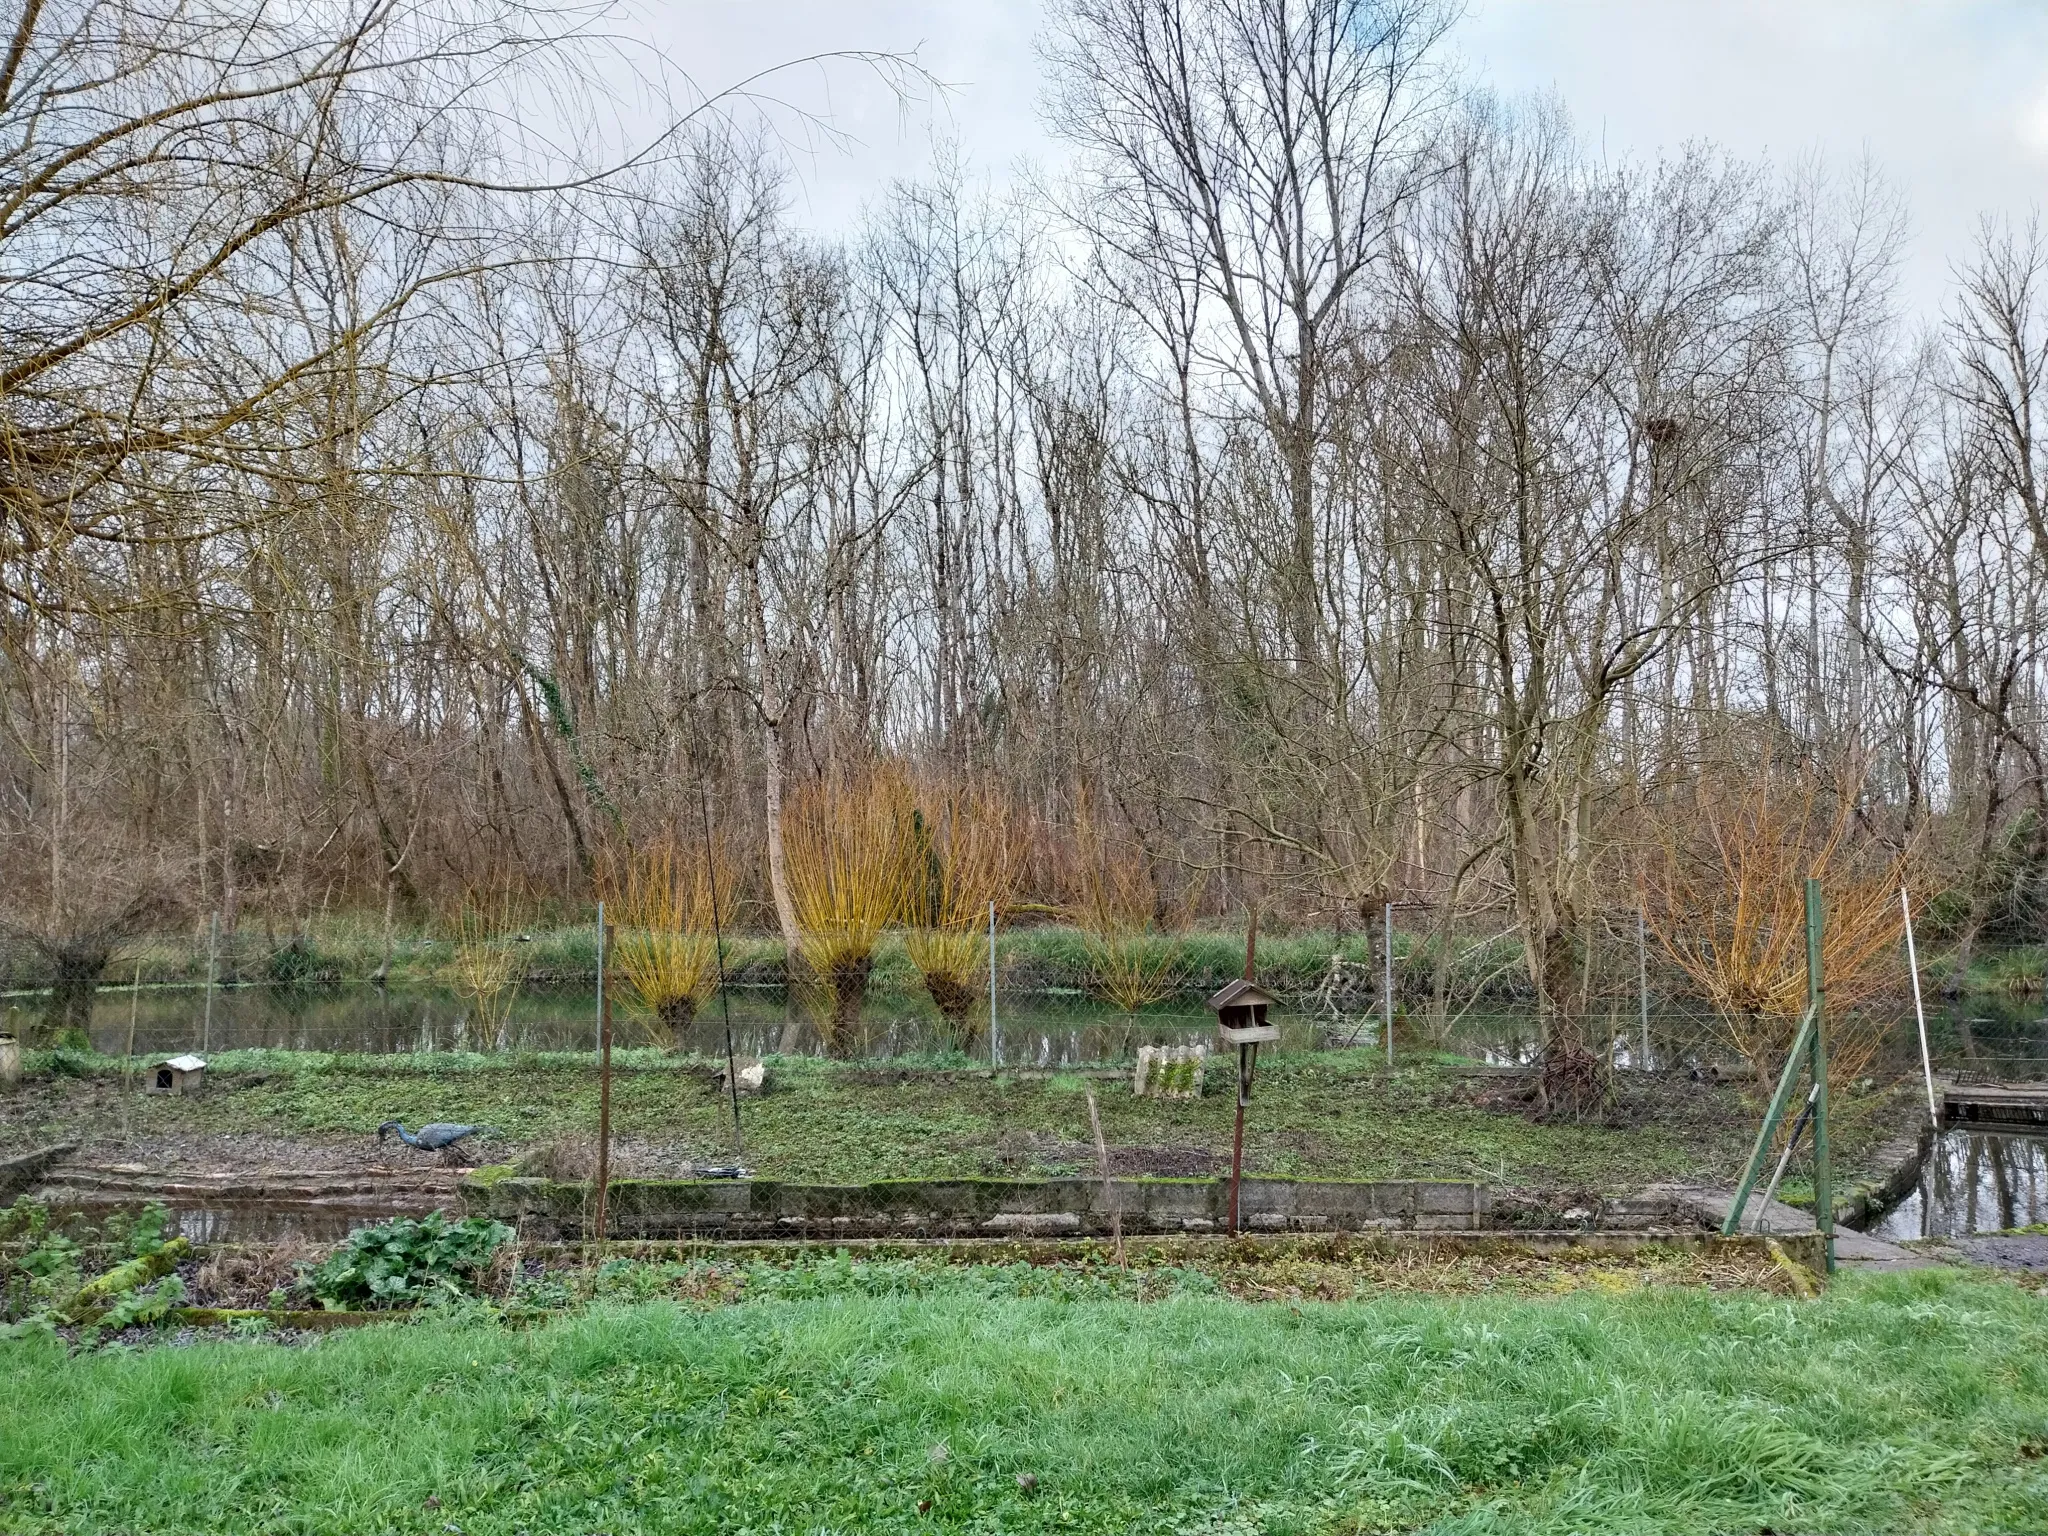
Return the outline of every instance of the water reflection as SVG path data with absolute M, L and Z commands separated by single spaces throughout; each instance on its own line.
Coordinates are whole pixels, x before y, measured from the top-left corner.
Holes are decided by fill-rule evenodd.
M 2029 1135 L 1992 1133 L 1956 1129 L 1935 1138 L 1916 1188 L 1872 1229 L 1874 1235 L 1893 1240 L 1990 1232 L 2048 1222 L 2048 1141 Z
M 184 1204 L 174 1197 L 164 1203 L 169 1217 L 165 1235 L 183 1236 L 197 1246 L 225 1243 L 272 1243 L 295 1239 L 313 1242 L 337 1242 L 359 1228 L 385 1223 L 397 1216 L 419 1216 L 436 1207 L 419 1201 L 354 1206 L 250 1200 L 203 1204 Z M 141 1208 L 136 1201 L 125 1199 L 100 1202 L 50 1202 L 53 1222 L 75 1214 L 97 1225 L 114 1208 L 134 1212 Z
M 114 1055 L 125 1051 L 132 1017 L 137 1055 L 252 1048 L 381 1053 L 512 1049 L 589 1050 L 596 1045 L 597 1009 L 594 989 L 525 989 L 517 999 L 503 1030 L 478 1031 L 471 1007 L 456 993 L 432 988 L 381 989 L 363 984 L 319 993 L 260 986 L 218 989 L 208 1012 L 201 989 L 170 988 L 100 992 L 90 1032 L 94 1048 Z M 1079 995 L 1037 994 L 1001 999 L 995 1031 L 966 1043 L 970 1057 L 1038 1067 L 1130 1060 L 1140 1045 L 1174 1043 L 1214 1032 L 1214 1018 L 1196 997 L 1131 1016 Z M 742 1056 L 828 1053 L 814 1012 L 776 988 L 733 988 L 727 1001 L 735 1050 Z M 877 992 L 842 1054 L 870 1058 L 943 1053 L 959 1046 L 935 1011 L 917 996 Z M 725 1008 L 714 998 L 677 1042 L 688 1052 L 717 1056 L 725 1050 Z M 615 1042 L 620 1045 L 670 1045 L 670 1036 L 614 997 Z M 1317 1022 L 1297 1018 L 1282 1022 L 1284 1048 L 1321 1049 L 1329 1032 Z
M 594 988 L 527 988 L 517 998 L 504 1031 L 479 1031 L 463 998 L 442 988 L 353 985 L 322 991 L 256 985 L 216 989 L 210 1007 L 200 986 L 100 991 L 90 1034 L 97 1049 L 116 1055 L 125 1049 L 133 1009 L 135 1050 L 146 1055 L 252 1047 L 378 1053 L 512 1048 L 550 1050 L 591 1049 L 597 1032 Z M 993 1038 L 985 1032 L 966 1046 L 972 1059 L 1042 1067 L 1129 1061 L 1139 1046 L 1210 1037 L 1214 1020 L 1195 994 L 1131 1017 L 1077 992 L 1003 995 Z M 2048 1027 L 2038 1002 L 1976 996 L 1929 1021 L 1936 1069 L 2004 1079 L 2048 1076 Z M 1736 1065 L 1707 1015 L 1679 1010 L 1653 1012 L 1647 1029 L 1627 1010 L 1581 1022 L 1586 1044 L 1621 1070 L 1683 1070 Z M 1541 1059 L 1543 1028 L 1532 1008 L 1458 1014 L 1434 1029 L 1426 1017 L 1403 1016 L 1396 1030 L 1396 1060 L 1424 1051 L 1447 1050 L 1503 1067 L 1530 1067 Z M 729 994 L 735 1049 L 743 1055 L 826 1053 L 814 1013 L 778 989 L 736 986 Z M 929 1002 L 916 993 L 876 990 L 846 1054 L 871 1058 L 946 1052 L 956 1045 Z M 1332 1020 L 1282 1014 L 1283 1048 L 1384 1048 L 1377 1015 Z M 1892 1028 L 1872 1072 L 1880 1078 L 1919 1075 L 1918 1037 L 1907 1013 Z M 721 1006 L 713 1000 L 680 1042 L 693 1053 L 723 1053 Z M 616 1038 L 623 1044 L 669 1043 L 619 1005 Z M 40 999 L 23 995 L 11 1006 L 33 1011 Z

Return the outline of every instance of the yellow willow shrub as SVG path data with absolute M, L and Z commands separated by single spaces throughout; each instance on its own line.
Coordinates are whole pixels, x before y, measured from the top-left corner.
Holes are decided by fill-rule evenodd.
M 520 905 L 507 890 L 493 893 L 465 892 L 455 917 L 451 964 L 456 991 L 468 1001 L 477 1044 L 502 1048 L 508 1043 L 509 1015 L 524 977 L 525 963 L 517 941 Z
M 803 963 L 827 992 L 830 1005 L 825 1031 L 829 1048 L 838 1049 L 848 1044 L 857 1028 L 876 949 L 883 931 L 902 911 L 908 879 L 912 806 L 908 787 L 901 774 L 885 766 L 841 773 L 805 786 L 791 796 L 784 810 L 784 835 L 790 894 L 799 927 Z
M 1905 980 L 1899 890 L 1914 880 L 1910 857 L 1882 845 L 1856 822 L 1854 784 L 1833 783 L 1807 768 L 1778 768 L 1767 760 L 1758 768 L 1722 768 L 1702 774 L 1691 802 L 1667 807 L 1644 867 L 1645 917 L 1661 948 L 1715 1007 L 1724 1038 L 1747 1062 L 1760 1089 L 1767 1090 L 1781 1071 L 1807 1000 L 1804 882 L 1810 876 L 1821 881 L 1824 904 L 1822 971 L 1827 992 L 1831 1079 L 1847 1082 L 1863 1075 L 1875 1059 L 1890 1021 L 1887 1010 L 1860 1006 L 1899 989 Z
M 1023 860 L 1022 836 L 1010 802 L 992 787 L 931 778 L 914 786 L 903 915 L 906 951 L 933 1002 L 962 1045 L 970 1044 L 976 1032 L 974 1007 L 985 991 L 990 907 L 1005 911 L 1013 900 Z
M 715 989 L 718 977 L 713 898 L 723 903 L 733 888 L 731 866 L 722 844 L 714 843 L 710 851 L 665 836 L 610 863 L 602 883 L 615 916 L 614 958 L 651 1020 L 655 1044 L 663 1031 L 671 1044 L 679 1047 L 701 1004 Z
M 1150 862 L 1141 849 L 1107 829 L 1085 794 L 1077 799 L 1074 843 L 1067 907 L 1069 919 L 1082 932 L 1094 988 L 1123 1012 L 1131 1012 L 1169 996 L 1181 980 L 1181 947 L 1177 933 L 1161 922 L 1163 906 Z

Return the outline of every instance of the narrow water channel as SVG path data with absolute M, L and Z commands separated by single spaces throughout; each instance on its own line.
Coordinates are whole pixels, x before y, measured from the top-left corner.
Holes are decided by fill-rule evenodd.
M 1957 1128 L 1935 1137 L 1915 1188 L 1871 1229 L 1872 1235 L 1889 1240 L 1965 1236 L 2048 1223 L 2048 1140 L 2028 1134 L 1997 1133 Z
M 121 1055 L 131 1034 L 138 1054 L 203 1053 L 253 1047 L 357 1053 L 589 1049 L 594 1044 L 596 999 L 590 987 L 528 987 L 518 994 L 503 1024 L 480 1030 L 470 1002 L 443 987 L 352 984 L 323 990 L 249 984 L 206 991 L 197 985 L 99 991 L 89 1035 L 99 1051 Z M 1207 1038 L 1214 1024 L 1199 994 L 1184 994 L 1130 1016 L 1080 993 L 1003 994 L 992 1037 L 983 1027 L 966 1049 L 973 1058 L 1042 1068 L 1129 1062 L 1139 1046 Z M 1935 1068 L 1999 1079 L 2048 1077 L 2048 1022 L 2041 1001 L 1978 996 L 1962 1000 L 1929 1017 Z M 826 1054 L 826 1042 L 810 1009 L 777 988 L 739 987 L 705 1005 L 680 1043 L 690 1053 L 723 1054 L 726 1004 L 740 1055 Z M 1619 1009 L 1581 1024 L 1588 1043 L 1621 1070 L 1734 1066 L 1708 1018 L 1690 1009 L 1657 1009 L 1646 1032 L 1633 1010 Z M 1440 1041 L 1405 1021 L 1396 1030 L 1396 1052 L 1445 1049 L 1499 1066 L 1529 1066 L 1541 1058 L 1543 1029 L 1532 1008 L 1512 1006 L 1473 1009 L 1455 1017 Z M 956 1043 L 929 1003 L 917 993 L 879 989 L 871 994 L 855 1038 L 841 1049 L 854 1057 L 884 1058 L 952 1051 Z M 1377 1015 L 1338 1019 L 1282 1013 L 1283 1049 L 1381 1048 Z M 1900 1017 L 1871 1071 L 1880 1078 L 1919 1072 L 1918 1037 L 1908 1017 Z M 671 1043 L 624 1002 L 616 1007 L 616 1039 L 621 1045 Z M 0 999 L 0 1029 L 23 1034 L 43 1001 L 34 993 Z
M 203 987 L 104 988 L 98 993 L 90 1033 L 95 1049 L 123 1054 L 132 1028 L 135 1052 L 150 1055 L 254 1048 L 357 1053 L 591 1049 L 597 1028 L 594 988 L 530 987 L 520 991 L 502 1025 L 480 1030 L 471 1003 L 455 992 L 430 986 L 381 987 L 359 982 L 325 990 L 250 985 L 216 988 L 209 1002 Z M 1005 1065 L 1046 1068 L 1129 1062 L 1142 1045 L 1184 1043 L 1211 1036 L 1214 1020 L 1198 994 L 1184 994 L 1131 1016 L 1079 993 L 1036 992 L 1001 995 L 992 1036 L 983 1013 L 966 1054 Z M 2040 1003 L 1968 998 L 1929 1019 L 1935 1068 L 1993 1078 L 2048 1078 L 2048 1026 Z M 778 988 L 736 987 L 705 1005 L 679 1044 L 693 1054 L 722 1054 L 728 1005 L 736 1051 L 744 1056 L 828 1053 L 814 1013 Z M 1693 1009 L 1657 1009 L 1645 1029 L 1632 1009 L 1582 1021 L 1586 1041 L 1621 1070 L 1736 1066 L 1708 1017 Z M 1443 1048 L 1493 1065 L 1526 1067 L 1541 1059 L 1543 1028 L 1532 1008 L 1511 1006 L 1470 1010 L 1453 1018 L 1441 1040 L 1405 1019 L 1396 1029 L 1396 1054 Z M 871 994 L 855 1038 L 841 1046 L 846 1056 L 884 1058 L 950 1052 L 957 1043 L 921 994 L 879 989 Z M 1282 1049 L 1382 1048 L 1380 1022 L 1375 1014 L 1339 1019 L 1281 1013 Z M 1902 1016 L 1870 1070 L 1881 1079 L 1919 1072 L 1917 1033 Z M 615 1040 L 622 1045 L 669 1045 L 667 1036 L 623 1001 L 615 1006 Z M 33 993 L 0 999 L 0 1029 L 24 1034 L 42 999 Z

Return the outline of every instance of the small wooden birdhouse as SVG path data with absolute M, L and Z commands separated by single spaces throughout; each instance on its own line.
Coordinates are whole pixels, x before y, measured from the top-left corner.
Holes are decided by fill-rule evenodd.
M 203 1087 L 207 1063 L 200 1056 L 187 1054 L 160 1061 L 149 1069 L 146 1086 L 147 1092 L 186 1095 L 197 1093 Z
M 1268 1023 L 1267 1008 L 1277 1005 L 1278 1000 L 1249 980 L 1238 979 L 1230 982 L 1209 999 L 1208 1006 L 1217 1013 L 1221 1038 L 1227 1045 L 1245 1045 L 1279 1040 L 1278 1025 Z

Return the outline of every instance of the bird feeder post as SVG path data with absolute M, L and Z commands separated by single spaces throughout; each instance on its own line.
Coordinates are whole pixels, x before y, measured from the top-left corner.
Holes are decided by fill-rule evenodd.
M 601 1247 L 608 1236 L 609 1149 L 611 1125 L 611 1057 L 612 1029 L 606 970 L 610 933 L 601 901 L 599 905 L 597 956 L 597 988 L 598 992 L 600 1104 L 596 1178 L 597 1185 L 595 1226 L 598 1242 Z
M 1239 1064 L 1230 1191 L 1229 1228 L 1234 1235 L 1240 1228 L 1240 1195 L 1244 1123 L 1251 1096 L 1258 1044 L 1279 1039 L 1279 1027 L 1267 1021 L 1267 1010 L 1278 1001 L 1248 978 L 1232 981 L 1209 1000 L 1208 1006 L 1217 1013 L 1221 1042 L 1238 1047 Z
M 1256 1059 L 1257 1043 L 1239 1044 L 1229 1211 L 1229 1230 L 1234 1235 L 1241 1231 L 1240 1204 L 1241 1174 L 1244 1129 Z

